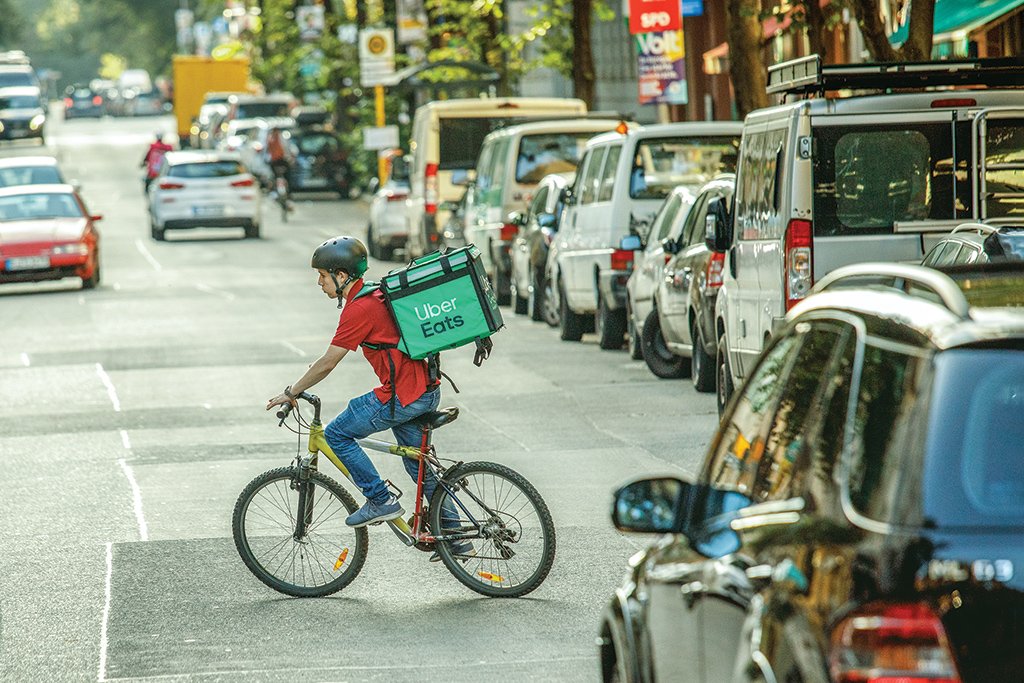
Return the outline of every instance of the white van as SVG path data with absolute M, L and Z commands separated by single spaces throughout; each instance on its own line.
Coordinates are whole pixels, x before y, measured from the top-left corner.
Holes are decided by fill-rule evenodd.
M 618 248 L 622 237 L 638 232 L 639 224 L 649 224 L 667 196 L 678 186 L 687 186 L 694 192 L 719 173 L 734 171 L 742 124 L 738 122 L 698 122 L 654 125 L 635 128 L 624 134 L 616 132 L 597 136 L 589 142 L 548 261 L 548 273 L 560 311 L 560 335 L 563 340 L 578 342 L 593 320 L 601 348 L 612 349 L 623 347 L 626 329 L 626 285 L 632 265 L 633 252 Z
M 715 303 L 718 344 L 716 380 L 720 411 L 792 306 L 807 295 L 815 281 L 839 266 L 865 261 L 919 261 L 934 239 L 924 234 L 944 233 L 966 220 L 1019 220 L 1024 214 L 1024 100 L 1019 89 L 925 90 L 950 85 L 1003 85 L 1024 83 L 1024 67 L 976 60 L 913 65 L 850 64 L 821 66 L 816 55 L 769 67 L 768 92 L 802 95 L 842 90 L 901 90 L 894 94 L 806 99 L 752 112 L 744 122 L 731 224 L 709 234 L 707 247 L 725 253 L 724 281 Z
M 456 99 L 430 102 L 418 108 L 415 113 L 410 141 L 410 193 L 406 204 L 408 225 L 407 256 L 415 258 L 438 248 L 441 237 L 441 229 L 447 221 L 451 206 L 462 197 L 470 170 L 475 168 L 484 137 L 498 128 L 527 118 L 570 117 L 586 113 L 586 104 L 580 99 L 515 97 L 498 98 Z
M 511 212 L 525 213 L 532 193 L 542 178 L 549 174 L 575 172 L 588 139 L 626 124 L 617 119 L 581 119 L 576 118 L 540 121 L 509 126 L 489 134 L 483 143 L 477 163 L 475 186 L 466 203 L 464 232 L 466 241 L 477 245 L 481 252 L 481 261 L 501 305 L 511 303 L 510 275 L 511 271 L 510 246 L 518 232 L 519 224 L 509 219 Z

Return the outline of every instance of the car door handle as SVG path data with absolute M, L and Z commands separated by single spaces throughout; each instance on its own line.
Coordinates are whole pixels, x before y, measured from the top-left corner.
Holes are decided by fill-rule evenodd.
M 687 608 L 692 608 L 694 604 L 700 595 L 705 592 L 706 588 L 702 582 L 698 581 L 694 581 L 689 583 L 685 584 L 680 587 L 680 595 L 686 604 Z

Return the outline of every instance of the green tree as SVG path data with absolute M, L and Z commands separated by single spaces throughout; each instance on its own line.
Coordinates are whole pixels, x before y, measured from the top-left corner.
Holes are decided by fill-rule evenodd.
M 22 47 L 21 40 L 25 25 L 22 15 L 15 6 L 12 0 L 0 0 L 0 35 L 0 49 L 14 49 Z
M 738 112 L 741 119 L 749 112 L 769 105 L 766 90 L 766 69 L 764 61 L 763 34 L 761 19 L 761 0 L 727 0 L 727 12 L 730 73 Z

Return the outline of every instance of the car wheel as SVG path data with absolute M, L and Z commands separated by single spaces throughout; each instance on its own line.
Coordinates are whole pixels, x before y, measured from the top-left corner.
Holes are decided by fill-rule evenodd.
M 511 302 L 511 283 L 508 274 L 503 274 L 497 264 L 495 264 L 495 272 L 492 279 L 492 283 L 499 306 L 508 306 Z
M 585 325 L 585 321 L 583 316 L 572 311 L 569 307 L 564 287 L 564 285 L 560 285 L 560 338 L 564 341 L 580 341 L 584 333 Z
M 163 241 L 165 238 L 165 230 L 157 226 L 156 222 L 151 217 L 151 236 L 153 240 L 159 241 Z
M 539 304 L 541 308 L 541 315 L 543 320 L 551 327 L 559 327 L 561 318 L 560 311 L 560 303 L 556 305 L 555 290 L 555 285 L 552 280 L 545 278 L 543 282 L 542 295 Z
M 714 391 L 716 386 L 715 371 L 716 359 L 710 356 L 705 349 L 697 324 L 695 320 L 691 325 L 692 354 L 691 363 L 691 376 L 694 387 L 698 392 L 706 393 Z
M 527 313 L 528 303 L 527 299 L 521 297 L 516 284 L 516 277 L 510 277 L 510 295 L 515 314 L 520 315 L 524 315 Z
M 644 359 L 652 373 L 658 377 L 668 379 L 674 379 L 686 376 L 690 369 L 690 360 L 684 357 L 676 355 L 668 349 L 663 336 L 657 310 L 655 309 L 649 314 L 644 323 L 641 339 Z
M 717 351 L 716 376 L 716 387 L 717 405 L 719 417 L 721 417 L 730 398 L 734 390 L 728 353 L 725 334 L 724 333 L 719 337 Z
M 94 256 L 94 262 L 95 264 L 92 273 L 89 278 L 82 278 L 82 289 L 95 289 L 99 284 L 101 280 L 101 272 L 99 260 L 99 254 L 97 250 Z
M 260 225 L 256 223 L 251 223 L 245 226 L 245 238 L 250 239 L 258 239 L 260 236 Z
M 605 297 L 598 293 L 598 304 L 595 316 L 595 325 L 599 340 L 599 347 L 606 350 L 617 350 L 622 348 L 626 329 L 626 318 L 624 309 L 614 310 L 608 308 Z
M 627 294 L 627 310 L 626 314 L 627 322 L 627 347 L 629 355 L 632 360 L 643 360 L 643 348 L 638 334 L 637 333 L 631 302 Z

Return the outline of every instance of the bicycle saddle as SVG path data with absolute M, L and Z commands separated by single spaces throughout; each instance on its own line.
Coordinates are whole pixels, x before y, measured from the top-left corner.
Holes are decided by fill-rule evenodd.
M 434 429 L 439 428 L 454 421 L 459 416 L 459 409 L 456 407 L 449 407 L 438 411 L 430 411 L 415 418 L 410 421 L 425 428 Z

